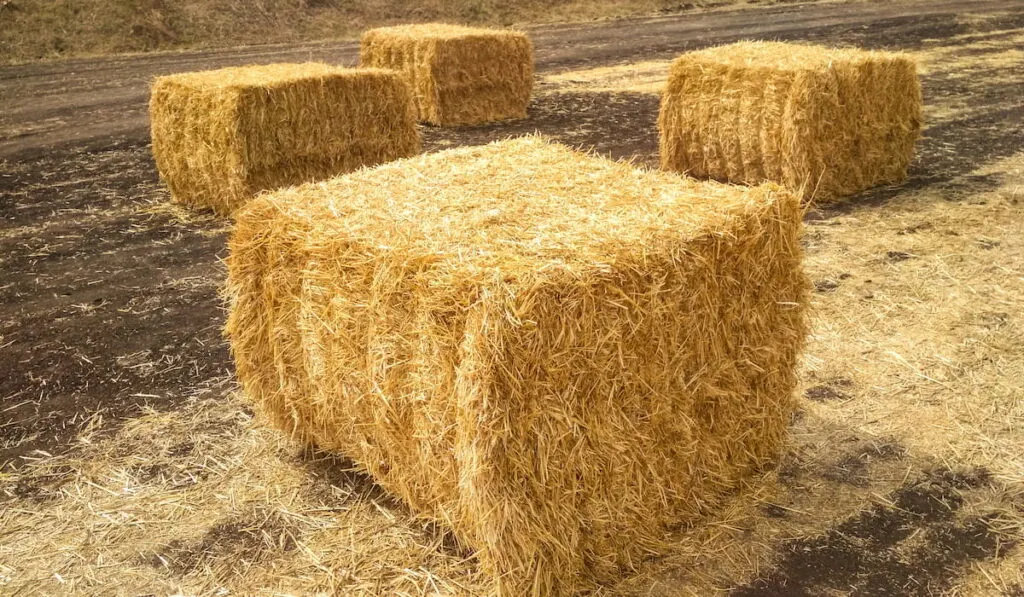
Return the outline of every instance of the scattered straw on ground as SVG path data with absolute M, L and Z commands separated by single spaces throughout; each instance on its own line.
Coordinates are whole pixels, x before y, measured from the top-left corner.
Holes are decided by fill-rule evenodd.
M 997 180 L 993 188 L 972 195 L 969 200 L 946 201 L 941 191 L 926 189 L 901 195 L 898 209 L 863 210 L 817 225 L 811 221 L 810 242 L 818 249 L 807 256 L 822 285 L 836 289 L 816 295 L 817 324 L 807 357 L 807 383 L 824 382 L 840 376 L 850 381 L 850 403 L 821 405 L 820 411 L 838 420 L 862 420 L 864 429 L 877 434 L 899 436 L 913 449 L 957 462 L 968 461 L 987 468 L 1009 481 L 1024 482 L 1024 359 L 1024 330 L 1019 315 L 1024 312 L 1024 156 L 1018 155 L 965 176 Z
M 647 61 L 613 66 L 562 72 L 545 76 L 542 81 L 546 88 L 556 93 L 577 92 L 581 91 L 594 92 L 633 92 L 661 94 L 666 84 L 668 72 L 671 65 L 670 59 L 660 61 Z
M 1024 30 L 997 30 L 984 33 L 975 33 L 958 36 L 943 44 L 934 44 L 917 53 L 922 74 L 940 75 L 956 81 L 958 85 L 958 93 L 945 96 L 932 95 L 926 98 L 925 109 L 925 120 L 932 126 L 972 117 L 984 105 L 976 99 L 987 93 L 987 89 L 994 85 L 1020 86 L 1019 74 L 1024 68 Z
M 346 462 L 296 452 L 279 434 L 254 423 L 237 401 L 226 397 L 196 401 L 172 413 L 151 413 L 134 420 L 116 438 L 94 442 L 87 435 L 79 439 L 83 449 L 77 456 L 46 459 L 24 471 L 38 488 L 15 505 L 5 504 L 0 515 L 0 591 L 32 595 L 134 595 L 151 593 L 213 596 L 225 594 L 270 595 L 363 595 L 482 594 L 479 576 L 467 555 L 445 547 L 450 541 L 439 530 L 418 522 L 359 475 L 346 474 Z

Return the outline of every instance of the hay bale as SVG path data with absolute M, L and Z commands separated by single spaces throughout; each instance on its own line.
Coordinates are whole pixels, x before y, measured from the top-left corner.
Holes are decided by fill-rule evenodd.
M 418 154 L 420 141 L 408 87 L 395 73 L 376 69 L 345 69 L 316 63 L 252 66 L 158 77 L 153 84 L 150 105 L 153 153 L 159 170 L 175 201 L 198 207 L 209 207 L 222 214 L 228 215 L 260 191 L 328 178 L 360 167 Z
M 294 437 L 347 455 L 418 512 L 450 526 L 463 544 L 476 550 L 483 569 L 496 577 L 496 595 L 565 596 L 614 579 L 663 547 L 666 526 L 695 518 L 749 473 L 777 455 L 794 405 L 795 363 L 804 338 L 807 291 L 798 236 L 802 218 L 798 198 L 774 185 L 749 188 L 688 180 L 671 173 L 643 171 L 530 137 L 398 161 L 322 183 L 286 189 L 260 197 L 239 213 L 228 260 L 231 309 L 227 326 L 240 381 L 260 412 Z
M 840 49 L 772 42 L 743 42 L 684 54 L 673 62 L 659 117 L 661 167 L 695 176 L 751 184 L 774 180 L 800 192 L 805 199 L 829 200 L 848 195 L 878 184 L 894 183 L 904 179 L 922 124 L 922 103 L 915 61 L 906 54 Z
M 526 117 L 533 84 L 534 61 L 532 44 L 525 33 L 507 30 L 495 30 L 440 24 L 419 24 L 372 29 L 364 33 L 361 42 L 361 62 L 363 66 L 394 69 L 403 73 L 413 90 L 420 121 L 438 125 L 463 125 Z

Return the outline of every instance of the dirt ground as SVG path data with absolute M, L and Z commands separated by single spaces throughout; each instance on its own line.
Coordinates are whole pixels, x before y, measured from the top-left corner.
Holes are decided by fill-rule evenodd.
M 672 554 L 646 562 L 622 584 L 600 590 L 606 595 L 1024 595 L 1024 371 L 1024 5 L 1013 1 L 789 5 L 604 24 L 536 29 L 538 87 L 528 120 L 473 128 L 424 128 L 427 151 L 535 132 L 650 167 L 657 164 L 657 94 L 668 60 L 680 51 L 741 38 L 776 38 L 906 50 L 920 59 L 927 125 L 908 181 L 807 213 L 807 268 L 815 284 L 812 335 L 801 370 L 803 401 L 786 455 L 701 525 L 677 530 Z M 472 560 L 443 530 L 413 517 L 339 457 L 303 449 L 261 425 L 238 394 L 223 338 L 222 262 L 230 222 L 169 205 L 152 163 L 145 117 L 146 83 L 154 74 L 229 64 L 309 58 L 351 63 L 354 47 L 340 44 L 89 60 L 0 68 L 0 491 L 0 595 L 219 595 L 232 594 L 477 595 L 488 588 Z

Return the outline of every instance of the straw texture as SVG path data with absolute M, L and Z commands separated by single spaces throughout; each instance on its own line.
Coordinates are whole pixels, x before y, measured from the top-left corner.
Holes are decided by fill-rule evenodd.
M 807 291 L 798 236 L 802 218 L 798 198 L 774 185 L 749 188 L 687 180 L 670 173 L 644 171 L 529 137 L 398 161 L 328 181 L 265 194 L 240 211 L 228 258 L 231 309 L 227 326 L 239 379 L 261 413 L 298 439 L 344 453 L 423 515 L 448 525 L 495 579 L 494 593 L 506 597 L 568 595 L 614 579 L 660 549 L 666 528 L 702 513 L 745 475 L 777 456 L 794 406 L 795 363 L 805 335 Z
M 904 179 L 922 124 L 922 102 L 915 60 L 906 54 L 838 49 L 772 42 L 743 42 L 685 54 L 673 62 L 659 117 L 661 160 L 663 168 L 696 176 L 750 184 L 771 180 L 798 191 L 804 199 L 826 201 L 849 195 L 878 184 L 894 183 Z
M 418 154 L 420 141 L 408 87 L 395 73 L 374 69 L 344 69 L 316 63 L 240 67 L 159 77 L 153 84 L 150 105 L 153 152 L 159 170 L 175 201 L 198 207 L 209 207 L 226 216 L 261 191 L 327 178 L 361 167 Z
M 534 61 L 532 44 L 525 33 L 505 30 L 495 30 L 440 24 L 419 24 L 374 29 L 363 33 L 361 45 L 361 62 L 363 66 L 394 69 L 402 73 L 412 88 L 420 120 L 437 125 L 463 125 L 526 117 L 533 84 Z

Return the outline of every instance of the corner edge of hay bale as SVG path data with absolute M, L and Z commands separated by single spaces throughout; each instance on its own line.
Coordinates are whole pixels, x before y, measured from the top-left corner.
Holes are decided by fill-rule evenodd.
M 798 190 L 805 202 L 819 204 L 839 201 L 876 186 L 898 183 L 906 179 L 923 126 L 923 106 L 916 60 L 905 53 L 861 50 L 836 51 L 846 59 L 804 71 L 796 80 L 786 109 L 788 126 L 783 129 L 783 145 L 790 148 L 783 166 L 785 185 Z
M 240 141 L 234 134 L 230 126 L 216 126 L 218 119 L 210 115 L 226 115 L 219 120 L 232 121 L 237 110 L 237 90 L 224 90 L 217 92 L 201 89 L 189 84 L 176 75 L 164 75 L 152 80 L 148 108 L 152 152 L 160 180 L 166 184 L 173 202 L 193 208 L 211 209 L 220 216 L 229 215 L 240 204 L 238 199 L 246 193 L 244 184 L 236 174 L 241 169 L 242 149 Z M 198 134 L 208 142 L 196 147 L 196 130 L 207 129 Z M 220 171 L 221 177 L 205 176 L 202 171 L 206 169 Z

